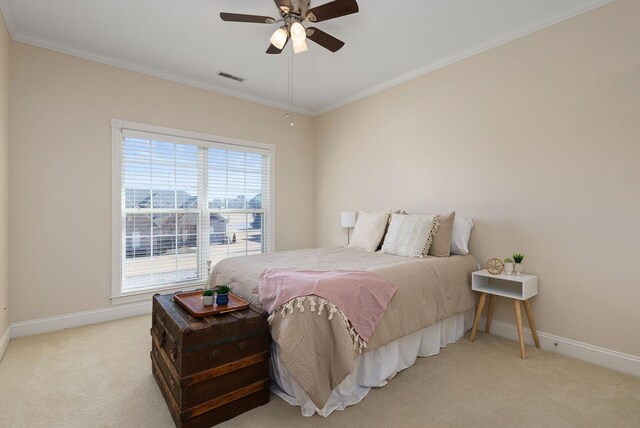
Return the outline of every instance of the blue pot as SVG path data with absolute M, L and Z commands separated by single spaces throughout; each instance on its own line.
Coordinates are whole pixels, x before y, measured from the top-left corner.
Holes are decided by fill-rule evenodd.
M 216 297 L 216 304 L 219 305 L 227 305 L 229 301 L 229 297 L 228 294 L 217 294 Z

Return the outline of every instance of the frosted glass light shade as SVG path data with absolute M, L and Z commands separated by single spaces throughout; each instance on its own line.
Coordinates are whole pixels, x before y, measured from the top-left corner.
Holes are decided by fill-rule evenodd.
M 294 42 L 301 42 L 305 40 L 306 36 L 306 31 L 302 24 L 298 22 L 294 22 L 290 27 L 291 37 Z
M 293 44 L 294 53 L 299 53 L 307 51 L 308 48 L 305 40 L 299 41 L 295 41 L 294 39 Z
M 287 38 L 287 31 L 283 28 L 278 28 L 272 35 L 270 39 L 271 44 L 277 48 L 281 50 L 284 46 L 286 44 Z
M 355 226 L 356 220 L 356 212 L 341 212 L 341 226 L 344 228 L 350 228 Z

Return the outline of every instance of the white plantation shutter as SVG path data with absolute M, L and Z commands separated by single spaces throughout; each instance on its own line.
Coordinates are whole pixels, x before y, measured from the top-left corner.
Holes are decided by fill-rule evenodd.
M 114 143 L 119 143 L 119 148 L 114 150 L 114 160 L 119 163 L 120 180 L 119 193 L 119 219 L 114 219 L 114 229 L 119 230 L 119 287 L 113 291 L 115 296 L 190 283 L 203 283 L 207 276 L 207 261 L 215 263 L 223 258 L 269 252 L 271 240 L 271 166 L 272 152 L 256 142 L 254 148 L 246 143 L 238 144 L 202 139 L 199 133 L 196 138 L 122 128 L 118 139 L 114 135 Z

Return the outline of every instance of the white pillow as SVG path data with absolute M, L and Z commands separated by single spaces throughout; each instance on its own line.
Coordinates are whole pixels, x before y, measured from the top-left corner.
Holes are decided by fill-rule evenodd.
M 382 252 L 395 255 L 407 257 L 421 257 L 426 254 L 431 243 L 434 234 L 437 229 L 437 221 L 433 215 L 412 215 L 392 214 L 390 224 L 382 248 Z
M 473 226 L 473 223 L 471 219 L 456 216 L 453 225 L 450 251 L 451 249 L 451 254 L 465 255 L 469 253 L 468 246 L 471 230 Z
M 351 240 L 348 247 L 374 252 L 378 247 L 384 235 L 386 229 L 389 216 L 389 212 L 377 213 L 371 213 L 364 211 L 360 211 L 358 215 Z

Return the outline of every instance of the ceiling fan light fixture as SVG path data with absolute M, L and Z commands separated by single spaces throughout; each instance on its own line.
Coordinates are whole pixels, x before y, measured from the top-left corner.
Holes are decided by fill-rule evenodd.
M 314 7 L 310 7 L 311 2 L 321 0 L 274 0 L 278 13 L 277 19 L 268 16 L 221 12 L 219 17 L 226 22 L 237 22 L 267 24 L 276 24 L 280 26 L 270 37 L 270 44 L 264 53 L 271 54 L 281 54 L 291 38 L 295 53 L 307 51 L 307 39 L 332 52 L 336 52 L 344 46 L 344 42 L 314 27 L 312 23 L 325 21 L 359 12 L 358 0 L 327 0 L 321 5 Z M 310 27 L 305 28 L 304 21 L 311 22 Z
M 299 22 L 295 22 L 291 25 L 290 29 L 291 37 L 294 42 L 302 42 L 305 40 L 306 36 L 306 31 L 302 24 Z
M 293 49 L 295 54 L 296 54 L 307 51 L 308 47 L 306 42 L 304 39 L 300 41 L 293 41 Z
M 285 45 L 288 38 L 288 36 L 287 32 L 285 28 L 281 27 L 276 30 L 272 35 L 270 39 L 271 44 L 275 46 L 275 47 L 279 49 L 283 49 L 284 45 Z

